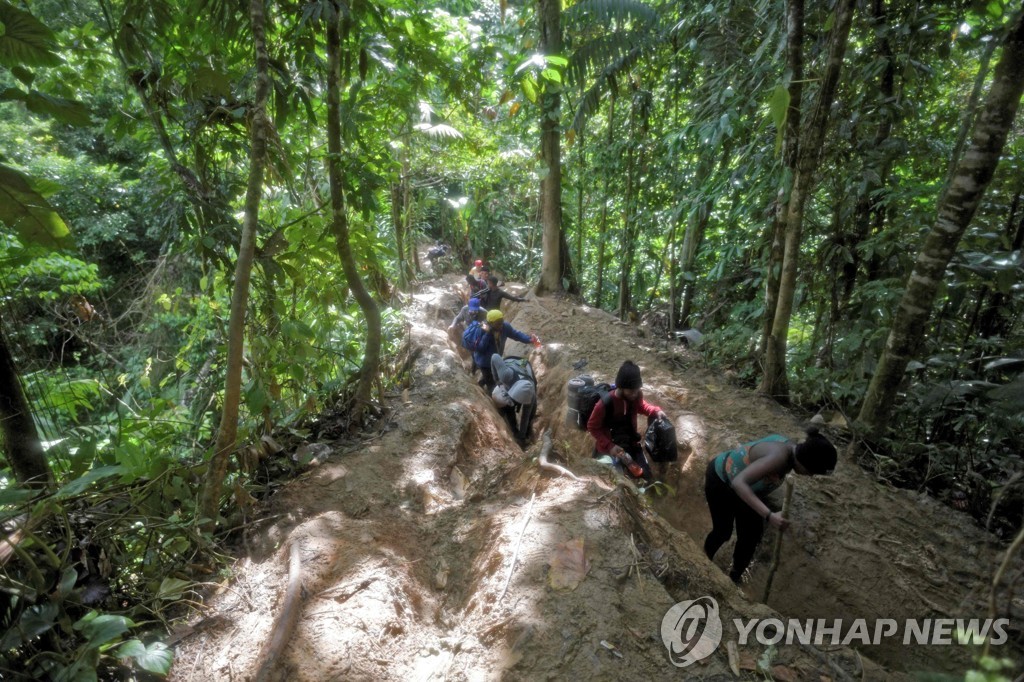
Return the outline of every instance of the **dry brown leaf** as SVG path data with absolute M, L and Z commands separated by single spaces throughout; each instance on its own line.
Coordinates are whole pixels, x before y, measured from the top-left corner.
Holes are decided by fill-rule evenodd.
M 772 667 L 771 670 L 772 676 L 776 682 L 798 682 L 800 678 L 797 672 L 787 666 L 779 664 Z
M 589 570 L 590 564 L 586 554 L 585 542 L 583 538 L 576 538 L 556 546 L 551 559 L 548 580 L 551 587 L 555 589 L 575 589 L 585 577 Z
M 739 659 L 738 663 L 740 670 L 751 671 L 755 671 L 758 669 L 756 656 L 750 652 L 744 651 L 739 653 Z

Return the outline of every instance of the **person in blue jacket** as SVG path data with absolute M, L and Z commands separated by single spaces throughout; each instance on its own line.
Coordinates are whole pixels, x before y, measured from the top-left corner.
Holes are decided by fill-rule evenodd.
M 524 343 L 540 345 L 537 335 L 525 333 L 516 329 L 504 321 L 503 313 L 498 309 L 488 311 L 485 327 L 487 334 L 473 354 L 475 366 L 481 371 L 482 376 L 478 383 L 490 394 L 494 390 L 496 383 L 491 367 L 491 359 L 493 354 L 503 355 L 506 340 L 509 338 Z

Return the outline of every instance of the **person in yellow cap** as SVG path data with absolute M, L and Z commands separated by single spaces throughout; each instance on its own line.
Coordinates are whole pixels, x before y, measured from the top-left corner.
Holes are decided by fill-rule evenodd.
M 475 366 L 481 371 L 482 376 L 478 383 L 490 394 L 494 389 L 496 384 L 491 367 L 491 358 L 494 353 L 502 356 L 507 338 L 524 343 L 530 343 L 536 346 L 541 344 L 536 335 L 525 333 L 516 329 L 510 324 L 504 321 L 504 315 L 500 310 L 494 309 L 487 312 L 487 321 L 484 325 L 486 334 L 473 353 Z

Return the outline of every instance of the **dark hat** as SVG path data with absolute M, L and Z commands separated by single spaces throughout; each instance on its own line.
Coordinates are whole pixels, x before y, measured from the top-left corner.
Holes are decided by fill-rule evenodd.
M 833 472 L 837 463 L 837 451 L 834 445 L 813 426 L 807 429 L 807 438 L 796 446 L 795 457 L 798 462 L 813 475 L 828 475 Z
M 627 389 L 638 389 L 642 387 L 641 373 L 639 367 L 631 361 L 625 361 L 618 371 L 615 381 L 616 387 Z

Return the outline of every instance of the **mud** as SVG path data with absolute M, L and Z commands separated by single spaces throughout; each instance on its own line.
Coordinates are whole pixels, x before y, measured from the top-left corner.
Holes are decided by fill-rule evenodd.
M 700 547 L 710 524 L 701 484 L 707 457 L 772 431 L 799 438 L 802 427 L 791 414 L 705 368 L 698 353 L 645 338 L 643 328 L 622 324 L 604 312 L 549 297 L 508 306 L 505 316 L 516 328 L 537 334 L 545 344 L 539 351 L 510 342 L 505 355 L 528 354 L 539 377 L 539 407 L 534 434 L 551 433 L 554 460 L 604 485 L 557 476 L 538 467 L 539 438 L 523 452 L 444 334 L 457 305 L 455 275 L 422 284 L 406 306 L 414 358 L 409 389 L 387 398 L 387 416 L 378 432 L 333 443 L 334 455 L 275 494 L 248 538 L 251 554 L 238 559 L 234 575 L 191 621 L 199 626 L 177 644 L 172 680 L 253 680 L 260 647 L 268 637 L 287 582 L 289 546 L 299 543 L 304 594 L 298 627 L 274 676 L 290 680 L 356 680 L 733 679 L 724 640 L 736 639 L 733 618 L 880 618 L 987 617 L 987 590 L 1000 548 L 965 515 L 924 497 L 883 487 L 844 461 L 831 479 L 798 478 L 790 528 L 768 605 L 759 604 L 774 535 L 767 531 L 749 581 L 741 591 L 725 575 L 732 544 L 719 551 L 718 566 L 706 560 Z M 623 359 L 634 359 L 644 369 L 645 397 L 671 415 L 684 447 L 677 467 L 667 475 L 675 493 L 660 497 L 638 489 L 590 459 L 592 440 L 565 424 L 566 381 L 579 372 L 572 365 L 586 359 L 585 371 L 609 382 Z M 779 645 L 768 667 L 777 680 L 900 679 L 911 670 L 965 670 L 973 650 L 957 646 L 905 645 L 898 639 L 873 647 Z M 723 644 L 713 655 L 683 670 L 672 665 L 660 634 L 662 618 L 674 603 L 707 595 L 716 598 L 726 625 Z M 752 669 L 766 647 L 751 644 L 737 648 L 741 678 L 764 679 Z M 1024 605 L 1019 597 L 1010 616 L 1019 642 Z

